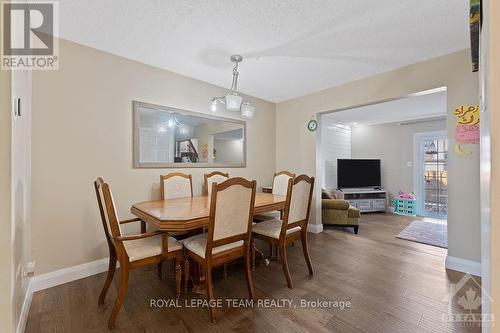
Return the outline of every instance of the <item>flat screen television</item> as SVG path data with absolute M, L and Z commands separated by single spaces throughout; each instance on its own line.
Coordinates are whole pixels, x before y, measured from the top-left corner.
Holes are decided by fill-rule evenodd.
M 380 159 L 337 159 L 337 186 L 339 189 L 344 188 L 381 187 L 381 163 Z

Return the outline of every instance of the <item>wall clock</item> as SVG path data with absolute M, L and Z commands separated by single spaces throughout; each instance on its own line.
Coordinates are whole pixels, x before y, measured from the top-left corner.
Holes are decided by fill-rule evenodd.
M 318 124 L 317 122 L 314 118 L 312 119 L 308 122 L 307 127 L 309 131 L 313 132 L 317 130 Z

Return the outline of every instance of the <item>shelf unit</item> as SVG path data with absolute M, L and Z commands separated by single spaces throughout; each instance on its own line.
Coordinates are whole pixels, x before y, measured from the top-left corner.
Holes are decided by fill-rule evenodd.
M 336 193 L 339 199 L 343 199 L 349 201 L 351 205 L 359 209 L 361 213 L 368 212 L 386 212 L 388 205 L 388 192 L 382 189 L 364 188 L 357 188 L 355 189 L 340 189 L 336 191 Z

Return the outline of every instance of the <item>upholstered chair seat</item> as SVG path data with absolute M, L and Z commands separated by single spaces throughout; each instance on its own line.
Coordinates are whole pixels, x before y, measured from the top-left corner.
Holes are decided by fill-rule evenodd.
M 127 241 L 123 243 L 129 257 L 129 261 L 131 262 L 150 257 L 160 255 L 162 252 L 162 235 L 157 235 L 151 237 Z M 172 237 L 168 237 L 168 252 L 172 252 L 177 251 L 182 249 L 182 244 Z
M 279 239 L 282 226 L 282 220 L 269 220 L 256 224 L 253 228 L 253 233 L 277 239 Z M 287 235 L 301 230 L 301 226 L 299 226 L 289 229 L 287 229 L 286 233 Z
M 277 220 L 281 219 L 282 215 L 283 214 L 279 211 L 271 211 L 273 212 L 268 212 L 260 214 L 255 215 L 254 218 L 255 221 L 260 222 L 272 220 Z
M 208 234 L 204 233 L 188 238 L 183 241 L 185 248 L 193 252 L 202 258 L 205 258 L 205 255 L 208 238 Z M 242 240 L 227 244 L 212 248 L 212 254 L 217 254 L 229 250 L 243 246 L 243 240 Z

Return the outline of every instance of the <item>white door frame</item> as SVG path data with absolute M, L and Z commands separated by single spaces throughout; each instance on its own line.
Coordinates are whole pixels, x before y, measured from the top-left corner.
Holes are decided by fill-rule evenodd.
M 481 5 L 483 10 L 481 14 L 483 20 L 480 37 L 480 59 L 479 63 L 480 85 L 480 135 L 481 139 L 480 144 L 480 199 L 481 205 L 481 273 L 482 295 L 482 314 L 490 314 L 491 308 L 490 302 L 491 286 L 491 214 L 490 210 L 491 204 L 490 194 L 491 186 L 491 155 L 490 112 L 488 102 L 490 98 L 488 94 L 489 83 L 488 78 L 489 63 L 490 17 L 490 4 L 491 0 L 482 0 Z M 482 325 L 482 332 L 486 333 L 490 332 L 490 325 Z
M 422 175 L 423 171 L 423 159 L 422 161 L 423 152 L 420 143 L 423 138 L 447 138 L 447 130 L 438 131 L 424 132 L 414 133 L 413 142 L 413 192 L 415 193 L 417 200 L 417 215 L 423 216 L 423 194 L 421 190 L 423 187 L 423 179 Z

